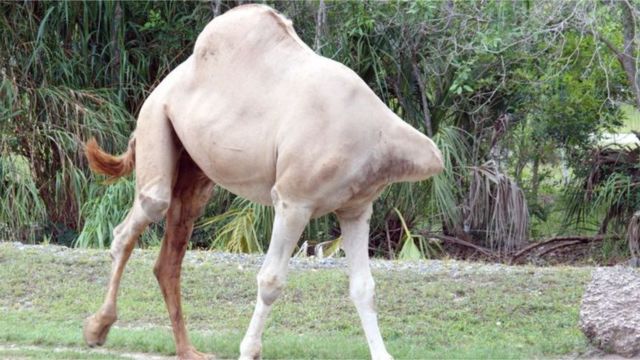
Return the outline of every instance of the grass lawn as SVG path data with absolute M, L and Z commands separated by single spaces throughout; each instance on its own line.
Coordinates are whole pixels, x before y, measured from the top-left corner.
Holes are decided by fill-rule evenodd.
M 542 268 L 476 264 L 453 261 L 427 263 L 434 270 L 423 273 L 410 270 L 374 271 L 377 282 L 377 303 L 382 331 L 390 352 L 397 358 L 555 358 L 579 355 L 588 350 L 587 342 L 577 327 L 580 298 L 592 268 Z M 119 320 L 111 332 L 104 348 L 112 355 L 84 349 L 81 332 L 83 319 L 97 309 L 102 301 L 110 266 L 109 252 L 94 250 L 67 250 L 62 248 L 20 247 L 0 242 L 0 357 L 67 358 L 71 357 L 104 359 L 131 352 L 171 355 L 175 350 L 161 293 L 151 272 L 157 250 L 135 251 L 124 276 L 119 301 Z M 343 269 L 317 269 L 313 270 L 292 270 L 285 294 L 277 301 L 265 331 L 262 354 L 266 358 L 368 358 L 368 351 L 355 310 L 347 295 L 348 282 Z M 257 266 L 221 265 L 206 260 L 206 253 L 198 253 L 185 263 L 183 286 L 185 312 L 192 339 L 199 350 L 215 354 L 220 358 L 237 358 L 239 344 L 250 319 L 256 293 L 255 276 L 258 270 Z

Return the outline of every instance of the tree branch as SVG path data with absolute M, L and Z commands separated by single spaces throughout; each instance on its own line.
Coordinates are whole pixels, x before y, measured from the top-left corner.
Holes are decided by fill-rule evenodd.
M 482 247 L 471 243 L 467 241 L 454 237 L 444 235 L 436 234 L 425 231 L 421 232 L 424 236 L 429 237 L 436 238 L 444 241 L 474 249 L 479 252 L 488 257 L 494 258 L 496 255 L 488 249 Z
M 557 245 L 543 251 L 539 256 L 542 256 L 561 247 L 574 245 L 582 243 L 601 241 L 608 237 L 604 235 L 598 235 L 593 237 L 583 236 L 576 236 L 556 237 L 532 244 L 524 248 L 512 256 L 510 263 L 514 263 L 520 258 L 536 249 L 544 247 L 553 244 L 560 243 L 560 245 Z

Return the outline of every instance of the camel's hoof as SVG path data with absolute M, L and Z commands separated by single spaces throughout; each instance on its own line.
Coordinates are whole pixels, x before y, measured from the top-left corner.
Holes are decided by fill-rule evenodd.
M 261 352 L 259 349 L 256 351 L 241 351 L 241 353 L 238 359 L 239 360 L 260 360 L 261 358 Z
M 375 360 L 394 360 L 394 358 L 389 354 L 385 352 L 386 353 L 372 355 L 372 359 Z
M 239 360 L 260 360 L 261 358 L 261 356 L 260 355 L 254 356 L 240 355 Z
M 257 351 L 241 353 L 238 360 L 261 360 L 261 353 L 259 350 Z
M 85 319 L 83 332 L 83 336 L 86 344 L 90 347 L 102 346 L 105 342 L 110 328 L 115 321 L 115 319 L 107 321 L 99 321 L 95 314 Z
M 243 339 L 240 345 L 240 353 L 239 360 L 261 360 L 261 349 L 262 345 L 260 339 L 256 338 L 249 337 L 244 339 Z
M 177 359 L 180 360 L 215 360 L 215 356 L 211 354 L 208 354 L 202 353 L 192 348 L 182 353 L 177 355 Z

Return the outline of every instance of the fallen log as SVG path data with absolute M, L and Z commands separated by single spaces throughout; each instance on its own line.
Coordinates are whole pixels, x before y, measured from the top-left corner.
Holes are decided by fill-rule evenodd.
M 434 238 L 447 242 L 471 248 L 481 253 L 486 256 L 491 257 L 498 257 L 490 250 L 467 241 L 454 237 L 441 234 L 437 234 L 424 231 L 422 234 L 427 237 Z
M 597 235 L 592 237 L 586 236 L 570 236 L 556 237 L 532 244 L 517 252 L 511 259 L 510 263 L 515 263 L 518 259 L 531 252 L 537 249 L 554 244 L 559 244 L 546 249 L 537 256 L 543 256 L 549 253 L 565 247 L 593 242 L 601 241 L 608 237 L 604 235 Z

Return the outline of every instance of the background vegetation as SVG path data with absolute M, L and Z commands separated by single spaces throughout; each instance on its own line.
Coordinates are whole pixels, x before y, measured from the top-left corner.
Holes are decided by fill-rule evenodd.
M 443 254 L 469 256 L 469 251 L 492 256 L 506 256 L 541 238 L 571 235 L 598 239 L 599 254 L 612 259 L 629 256 L 624 240 L 627 226 L 640 206 L 639 145 L 606 145 L 601 139 L 639 129 L 638 30 L 639 3 L 635 0 L 609 1 L 471 1 L 353 2 L 348 1 L 266 1 L 291 19 L 301 38 L 319 53 L 343 63 L 355 70 L 394 111 L 421 131 L 433 137 L 443 151 L 448 171 L 424 183 L 392 185 L 376 203 L 372 229 L 371 253 L 381 256 L 411 258 Z M 91 175 L 82 154 L 82 142 L 94 135 L 109 152 L 123 152 L 141 103 L 158 82 L 190 54 L 197 35 L 209 20 L 242 2 L 215 0 L 207 2 L 17 2 L 0 4 L 0 210 L 0 239 L 97 247 L 109 246 L 111 229 L 122 219 L 132 200 L 133 181 L 130 177 L 107 187 Z M 273 216 L 271 209 L 257 206 L 221 190 L 216 193 L 194 235 L 193 246 L 255 253 L 266 249 Z M 301 248 L 329 253 L 335 250 L 339 230 L 332 216 L 312 221 L 301 241 Z M 144 246 L 158 244 L 163 230 L 159 223 L 141 239 Z

